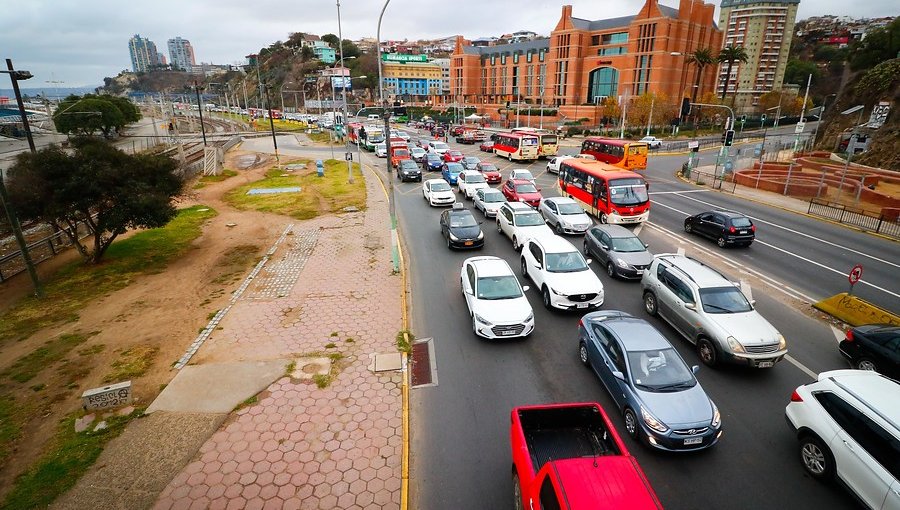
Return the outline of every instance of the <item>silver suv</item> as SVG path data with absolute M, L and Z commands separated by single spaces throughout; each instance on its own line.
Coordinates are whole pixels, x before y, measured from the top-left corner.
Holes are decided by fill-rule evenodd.
M 641 280 L 645 310 L 651 315 L 659 315 L 696 346 L 699 358 L 707 365 L 714 366 L 722 361 L 762 368 L 772 367 L 787 354 L 785 338 L 753 308 L 754 302 L 748 300 L 735 284 L 716 270 L 692 258 L 683 255 L 665 254 L 656 256 Z

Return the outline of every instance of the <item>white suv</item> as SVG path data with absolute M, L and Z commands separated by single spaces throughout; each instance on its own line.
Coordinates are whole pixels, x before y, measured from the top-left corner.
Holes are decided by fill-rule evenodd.
M 522 202 L 508 202 L 501 205 L 496 215 L 498 232 L 510 238 L 516 251 L 520 250 L 524 243 L 529 239 L 535 237 L 548 237 L 554 235 L 552 231 L 545 223 L 542 216 L 533 208 Z
M 748 301 L 738 286 L 716 270 L 695 259 L 682 255 L 658 254 L 641 278 L 645 311 L 651 315 L 659 315 L 688 340 L 696 345 L 698 356 L 705 364 L 712 366 L 724 361 L 760 368 L 771 368 L 787 354 L 786 342 L 783 336 L 763 317 L 754 309 L 754 302 Z
M 460 275 L 460 282 L 470 315 L 473 331 L 476 335 L 490 339 L 510 337 L 524 337 L 533 332 L 535 325 L 533 311 L 524 293 L 530 288 L 521 286 L 506 260 L 491 256 L 482 256 L 467 259 L 463 262 Z
M 521 258 L 522 277 L 532 279 L 536 287 L 541 292 L 544 306 L 549 309 L 554 308 L 565 310 L 582 309 L 586 310 L 599 308 L 604 302 L 604 291 L 602 283 L 589 267 L 590 260 L 585 260 L 580 252 L 568 241 L 558 236 L 530 239 L 523 247 Z
M 819 374 L 817 381 L 796 388 L 785 410 L 786 419 L 800 441 L 800 457 L 806 471 L 816 479 L 830 481 L 836 477 L 868 508 L 883 510 L 900 510 L 900 412 L 900 383 L 874 372 L 857 370 L 838 370 Z
M 458 175 L 457 182 L 459 191 L 468 199 L 473 199 L 477 191 L 489 187 L 483 174 L 474 169 L 472 170 L 466 170 Z

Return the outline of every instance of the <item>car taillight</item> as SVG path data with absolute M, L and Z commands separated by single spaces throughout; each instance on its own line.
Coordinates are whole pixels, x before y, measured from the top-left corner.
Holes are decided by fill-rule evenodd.
M 732 225 L 729 229 L 730 234 L 731 233 L 735 233 L 736 232 L 736 228 L 733 226 Z
M 846 333 L 846 341 L 851 342 L 855 341 L 854 340 L 853 330 L 848 330 Z
M 755 225 L 751 225 L 751 231 L 754 232 L 756 231 L 756 229 Z
M 792 393 L 790 401 L 793 402 L 803 402 L 803 400 L 796 390 L 795 389 Z

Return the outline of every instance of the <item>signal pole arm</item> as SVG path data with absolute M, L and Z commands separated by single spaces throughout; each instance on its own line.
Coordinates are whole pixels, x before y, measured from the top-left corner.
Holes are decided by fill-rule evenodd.
M 733 129 L 735 121 L 735 116 L 732 108 L 724 105 L 697 103 L 692 102 L 690 106 L 701 106 L 719 108 L 723 108 L 728 110 L 731 121 L 730 122 L 731 129 Z

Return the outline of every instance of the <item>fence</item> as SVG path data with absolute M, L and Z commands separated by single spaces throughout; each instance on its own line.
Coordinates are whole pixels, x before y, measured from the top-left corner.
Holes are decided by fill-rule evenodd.
M 895 238 L 900 240 L 900 222 L 897 218 L 889 219 L 883 213 L 877 216 L 860 209 L 849 207 L 841 204 L 814 198 L 810 200 L 808 211 L 809 214 L 833 220 L 843 224 L 847 224 Z
M 710 172 L 698 171 L 697 168 L 684 173 L 684 177 L 689 180 L 689 181 L 702 186 L 708 186 L 714 189 L 735 193 L 734 192 L 736 184 L 733 180 L 727 180 L 723 174 L 715 174 Z
M 51 258 L 73 245 L 65 231 L 60 231 L 27 245 L 27 249 L 32 261 L 36 265 Z M 0 257 L 0 283 L 26 270 L 21 251 L 16 251 Z M 80 240 L 91 233 L 85 221 L 77 224 L 77 235 Z

